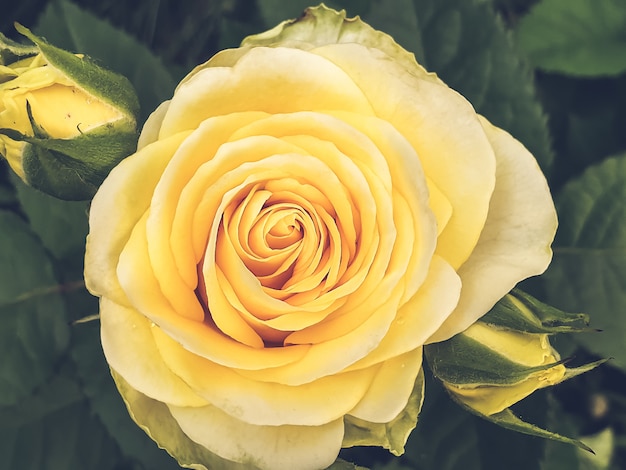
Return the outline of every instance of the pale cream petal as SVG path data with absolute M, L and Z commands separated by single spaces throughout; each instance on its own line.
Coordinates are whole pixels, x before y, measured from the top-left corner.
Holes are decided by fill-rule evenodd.
M 162 359 L 154 341 L 151 330 L 159 328 L 145 317 L 134 310 L 117 304 L 105 298 L 101 298 L 100 305 L 101 338 L 103 350 L 110 367 L 122 376 L 132 387 L 151 398 L 164 402 L 184 406 L 190 406 L 194 407 L 207 405 L 207 401 L 192 391 L 188 385 L 169 369 Z
M 368 98 L 377 116 L 390 122 L 411 144 L 417 153 L 425 174 L 439 189 L 452 206 L 451 216 L 438 240 L 436 252 L 456 268 L 466 261 L 476 244 L 486 219 L 491 195 L 495 182 L 495 157 L 492 148 L 470 103 L 460 95 L 443 84 L 410 73 L 384 53 L 355 44 L 338 44 L 316 48 L 311 51 L 325 57 L 339 66 L 350 76 Z M 373 69 L 377 73 L 363 73 Z
M 342 418 L 320 426 L 259 426 L 245 423 L 234 418 L 213 406 L 198 408 L 169 406 L 170 411 L 182 429 L 189 438 L 221 457 L 238 462 L 250 464 L 262 470 L 291 469 L 297 468 L 301 470 L 317 470 L 331 466 L 340 451 L 344 430 Z
M 349 412 L 350 415 L 366 421 L 377 423 L 387 423 L 393 420 L 405 407 L 414 387 L 416 379 L 422 367 L 422 346 L 414 350 L 390 359 L 382 363 L 372 383 L 363 398 L 354 409 Z
M 169 107 L 170 100 L 166 100 L 157 107 L 150 115 L 144 124 L 138 140 L 138 150 L 157 140 L 161 125 L 161 124 Z
M 244 111 L 262 111 L 270 113 L 286 113 L 322 109 L 350 109 L 357 113 L 372 114 L 371 106 L 360 89 L 346 73 L 330 61 L 304 51 L 287 48 L 261 48 L 253 48 L 240 58 L 233 67 L 209 67 L 199 70 L 178 87 L 170 105 L 169 111 L 162 124 L 160 138 L 185 130 L 197 128 L 202 121 L 210 117 Z
M 486 224 L 471 258 L 458 270 L 463 286 L 458 307 L 428 342 L 443 341 L 465 329 L 483 315 L 521 280 L 542 273 L 548 265 L 552 256 L 551 245 L 556 231 L 557 223 L 556 213 L 547 183 L 535 159 L 522 144 L 506 132 L 492 125 L 485 118 L 480 119 L 497 155 L 497 169 L 496 184 Z

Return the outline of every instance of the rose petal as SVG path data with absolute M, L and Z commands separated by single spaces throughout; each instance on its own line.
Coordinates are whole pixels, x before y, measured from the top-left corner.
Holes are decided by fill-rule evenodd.
M 399 310 L 386 335 L 377 348 L 365 357 L 351 366 L 350 370 L 365 367 L 388 360 L 394 357 L 420 347 L 447 319 L 457 305 L 461 290 L 461 282 L 459 277 L 452 267 L 443 259 L 435 255 L 425 282 L 417 293 L 406 303 Z
M 496 185 L 490 207 L 489 215 L 479 241 L 472 255 L 458 272 L 463 284 L 459 305 L 442 326 L 427 342 L 443 341 L 464 330 L 484 314 L 522 279 L 542 273 L 549 264 L 552 254 L 550 247 L 557 227 L 556 214 L 547 183 L 535 159 L 522 144 L 507 133 L 481 118 L 481 122 L 496 154 L 497 160 Z
M 181 133 L 170 138 L 156 142 L 124 160 L 112 170 L 92 201 L 89 220 L 90 232 L 87 238 L 85 265 L 85 278 L 87 287 L 92 294 L 101 296 L 105 295 L 118 303 L 127 305 L 127 301 L 116 274 L 118 258 L 136 223 L 142 217 L 149 206 L 153 189 L 157 184 L 165 167 L 177 149 L 190 133 Z M 127 188 L 141 187 L 141 191 L 128 191 Z
M 204 120 L 210 117 L 244 111 L 262 111 L 270 113 L 286 113 L 305 110 L 328 109 L 350 109 L 357 113 L 372 114 L 371 106 L 360 89 L 346 73 L 328 60 L 301 50 L 286 48 L 255 48 L 248 51 L 231 67 L 212 67 L 210 62 L 203 68 L 195 71 L 180 84 L 171 102 L 168 113 L 162 124 L 160 138 L 188 129 L 195 129 Z M 222 56 L 228 55 L 229 51 L 224 51 Z
M 174 339 L 191 351 L 221 364 L 240 368 L 259 369 L 281 366 L 303 357 L 309 346 L 295 346 L 279 348 L 253 348 L 234 341 L 216 328 L 210 321 L 200 322 L 181 317 L 163 295 L 153 272 L 145 240 L 145 217 L 143 222 L 138 223 L 120 256 L 118 267 L 118 276 L 133 307 L 163 329 Z M 141 277 L 134 275 L 141 271 Z
M 102 345 L 108 364 L 134 388 L 153 399 L 182 406 L 203 406 L 207 404 L 206 400 L 196 394 L 175 374 L 168 368 L 161 358 L 152 335 L 152 329 L 159 329 L 145 317 L 134 310 L 117 304 L 104 297 L 100 302 L 100 316 Z
M 169 108 L 170 100 L 166 100 L 157 107 L 149 116 L 144 124 L 139 137 L 137 146 L 139 150 L 149 144 L 158 140 L 158 136 L 162 122 Z
M 420 158 L 424 171 L 451 204 L 453 209 L 450 219 L 438 239 L 436 251 L 456 269 L 468 258 L 477 242 L 487 215 L 490 197 L 495 183 L 495 157 L 473 108 L 461 95 L 444 85 L 422 77 L 423 71 L 416 65 L 416 73 L 409 72 L 384 53 L 355 44 L 338 44 L 316 48 L 311 51 L 336 63 L 351 77 L 369 99 L 377 116 L 390 122 L 412 145 Z M 376 73 L 363 73 L 364 70 L 376 70 Z
M 355 408 L 350 411 L 350 415 L 373 423 L 387 423 L 393 420 L 405 407 L 414 387 L 416 379 L 422 367 L 422 348 L 418 347 L 414 350 L 383 362 L 365 395 Z
M 285 424 L 315 426 L 324 424 L 339 418 L 351 410 L 365 395 L 372 380 L 377 371 L 377 367 L 354 372 L 326 377 L 303 385 L 294 386 L 251 380 L 235 372 L 231 369 L 221 366 L 189 352 L 158 329 L 154 329 L 153 333 L 159 351 L 168 366 L 173 370 L 198 394 L 208 402 L 237 419 L 250 424 L 275 426 Z
M 315 470 L 328 467 L 333 463 L 340 449 L 344 430 L 342 418 L 321 426 L 259 426 L 245 423 L 234 418 L 215 407 L 209 406 L 198 408 L 169 406 L 170 411 L 182 429 L 192 440 L 225 459 L 250 464 L 262 470 L 269 470 L 294 468 Z

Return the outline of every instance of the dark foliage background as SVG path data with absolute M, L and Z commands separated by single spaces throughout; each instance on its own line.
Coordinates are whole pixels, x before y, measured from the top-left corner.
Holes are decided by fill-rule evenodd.
M 571 447 L 504 431 L 462 411 L 429 379 L 423 412 L 402 459 L 376 449 L 347 449 L 341 457 L 377 469 L 510 469 L 573 470 L 626 468 L 626 1 L 616 0 L 340 0 L 327 2 L 391 34 L 427 67 L 468 98 L 481 113 L 519 138 L 536 156 L 551 184 L 561 219 L 553 265 L 543 277 L 526 282 L 523 287 L 546 302 L 567 310 L 588 312 L 600 333 L 554 338 L 560 352 L 576 363 L 612 356 L 608 365 L 525 400 L 515 409 L 526 420 L 568 435 L 581 436 L 596 450 L 596 458 Z M 81 285 L 87 204 L 58 202 L 21 185 L 2 162 L 0 166 L 0 358 L 0 469 L 174 469 L 178 465 L 132 424 L 114 388 L 100 350 L 97 322 L 73 324 L 76 320 L 97 312 L 97 304 Z M 139 92 L 143 118 L 172 92 L 175 85 L 190 69 L 223 48 L 236 46 L 246 35 L 262 31 L 284 19 L 298 16 L 308 2 L 297 0 L 77 0 L 74 4 L 53 0 L 23 0 L 2 5 L 0 31 L 16 39 L 13 20 L 29 26 L 58 46 L 85 53 L 129 77 Z

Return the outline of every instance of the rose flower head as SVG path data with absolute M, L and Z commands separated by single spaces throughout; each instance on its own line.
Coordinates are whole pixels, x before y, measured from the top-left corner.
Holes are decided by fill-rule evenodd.
M 540 273 L 549 265 L 557 219 L 548 186 L 533 156 L 515 139 L 477 114 L 467 100 L 426 71 L 389 36 L 356 19 L 319 5 L 263 34 L 247 38 L 239 48 L 224 50 L 193 70 L 177 87 L 173 96 L 151 115 L 141 133 L 138 150 L 112 170 L 92 202 L 84 277 L 91 292 L 100 297 L 101 342 L 117 385 L 134 420 L 182 465 L 200 468 L 318 469 L 331 465 L 342 447 L 377 444 L 399 456 L 416 421 L 423 397 L 422 351 L 425 344 L 443 341 L 469 328 L 521 280 Z
M 26 183 L 56 197 L 73 200 L 91 198 L 112 167 L 136 149 L 136 115 L 138 111 L 138 101 L 133 88 L 126 78 L 102 68 L 81 55 L 75 55 L 50 45 L 20 25 L 16 25 L 17 29 L 31 40 L 34 45 L 22 45 L 0 35 L 0 155 L 4 156 L 15 173 Z

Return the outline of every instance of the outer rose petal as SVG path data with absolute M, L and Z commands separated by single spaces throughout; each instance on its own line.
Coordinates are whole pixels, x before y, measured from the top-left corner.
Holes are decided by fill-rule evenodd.
M 127 300 L 118 280 L 116 272 L 119 255 L 127 242 L 135 225 L 149 206 L 152 193 L 172 155 L 189 134 L 187 132 L 175 135 L 168 139 L 161 140 L 127 158 L 112 170 L 92 201 L 89 220 L 90 230 L 87 240 L 84 277 L 87 287 L 92 294 L 111 298 L 121 304 L 127 304 Z M 141 191 L 134 190 L 141 187 Z
M 321 426 L 256 426 L 239 421 L 216 408 L 211 406 L 196 408 L 169 406 L 170 411 L 184 432 L 194 441 L 220 456 L 233 461 L 252 464 L 262 470 L 290 469 L 294 468 L 315 470 L 327 467 L 333 463 L 341 447 L 344 429 L 343 418 Z
M 478 239 L 487 215 L 490 197 L 495 183 L 495 157 L 474 110 L 466 99 L 442 83 L 420 77 L 418 71 L 413 73 L 400 66 L 391 58 L 375 49 L 369 49 L 357 44 L 339 44 L 316 48 L 310 52 L 320 55 L 337 64 L 349 75 L 368 98 L 376 115 L 392 124 L 411 144 L 419 157 L 425 174 L 445 196 L 452 206 L 452 212 L 445 228 L 438 238 L 437 253 L 448 261 L 454 268 L 458 268 L 470 255 Z M 376 70 L 376 74 L 363 72 L 367 70 Z M 415 70 L 420 69 L 415 62 Z
M 350 77 L 340 68 L 328 60 L 303 51 L 287 48 L 255 48 L 250 50 L 231 67 L 212 67 L 209 60 L 207 66 L 186 79 L 177 89 L 161 127 L 160 138 L 185 130 L 194 129 L 206 118 L 242 111 L 262 111 L 270 113 L 281 113 L 325 109 L 349 109 L 357 113 L 372 114 L 370 103 Z M 282 90 L 279 96 L 275 90 Z M 225 50 L 223 54 L 231 53 Z
M 426 343 L 445 340 L 464 330 L 483 315 L 521 280 L 542 273 L 550 262 L 552 255 L 550 246 L 557 228 L 556 213 L 547 183 L 535 159 L 522 144 L 505 131 L 494 126 L 481 116 L 481 122 L 494 149 L 497 158 L 496 185 L 491 201 L 487 220 L 477 246 L 469 259 L 458 271 L 463 285 L 458 306 L 442 326 Z
M 176 375 L 169 369 L 161 358 L 152 335 L 151 328 L 158 328 L 145 317 L 132 309 L 121 306 L 103 297 L 100 304 L 100 313 L 102 345 L 109 365 L 117 372 L 134 388 L 153 399 L 182 406 L 202 406 L 208 403 L 196 394 Z
M 387 423 L 393 420 L 405 407 L 414 387 L 416 379 L 422 368 L 422 347 L 397 356 L 382 363 L 375 377 L 362 400 L 349 414 L 360 419 L 375 423 Z
M 160 355 L 167 365 L 199 394 L 216 407 L 237 419 L 250 424 L 274 426 L 288 424 L 313 426 L 325 424 L 340 418 L 352 410 L 367 392 L 374 377 L 379 375 L 379 367 L 329 376 L 301 386 L 290 386 L 277 383 L 261 382 L 249 379 L 226 367 L 221 366 L 189 352 L 158 329 L 153 330 Z M 419 370 L 421 363 L 421 355 L 416 365 Z
M 150 115 L 143 126 L 138 142 L 138 150 L 157 140 L 161 125 L 169 107 L 170 100 L 167 100 L 159 105 Z

